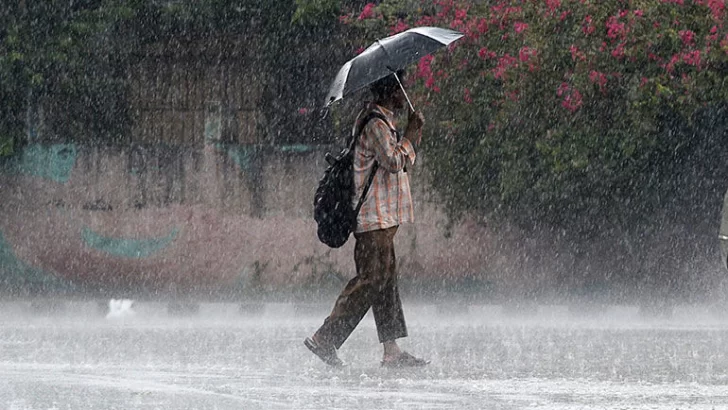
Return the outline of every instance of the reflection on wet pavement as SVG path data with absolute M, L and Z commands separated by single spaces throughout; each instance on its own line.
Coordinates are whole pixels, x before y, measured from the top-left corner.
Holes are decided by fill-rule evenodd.
M 728 321 L 693 306 L 677 310 L 671 319 L 643 319 L 630 307 L 615 307 L 598 316 L 576 318 L 559 306 L 540 307 L 537 312 L 521 317 L 505 314 L 498 306 L 474 306 L 457 312 L 428 305 L 406 306 L 411 336 L 401 341 L 401 347 L 433 360 L 425 369 L 395 370 L 379 368 L 380 354 L 372 318 L 368 315 L 339 353 L 348 365 L 342 370 L 329 369 L 310 354 L 301 342 L 322 322 L 328 306 L 314 306 L 303 310 L 287 304 L 272 304 L 253 314 L 243 314 L 236 305 L 206 304 L 192 317 L 168 316 L 161 305 L 139 304 L 135 315 L 121 320 L 106 320 L 92 304 L 76 304 L 58 314 L 27 313 L 21 302 L 0 304 L 0 407 L 10 409 L 229 409 L 447 409 L 587 409 L 715 409 L 728 407 Z

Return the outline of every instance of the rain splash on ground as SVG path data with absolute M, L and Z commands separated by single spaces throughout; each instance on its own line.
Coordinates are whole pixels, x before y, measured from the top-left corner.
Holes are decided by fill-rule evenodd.
M 636 307 L 612 306 L 583 316 L 563 306 L 541 306 L 529 315 L 510 314 L 498 306 L 476 306 L 454 311 L 427 304 L 405 305 L 411 335 L 400 346 L 433 362 L 426 368 L 396 370 L 379 367 L 380 352 L 372 317 L 368 315 L 339 353 L 348 365 L 342 369 L 329 369 L 305 349 L 302 342 L 323 321 L 328 305 L 300 307 L 290 304 L 266 304 L 261 310 L 241 313 L 235 304 L 204 304 L 196 315 L 188 317 L 170 316 L 162 304 L 136 303 L 136 315 L 107 318 L 99 313 L 95 303 L 72 303 L 53 312 L 30 313 L 26 302 L 0 303 L 0 409 L 500 409 L 728 409 L 728 319 L 699 306 L 677 307 L 672 318 L 643 318 Z

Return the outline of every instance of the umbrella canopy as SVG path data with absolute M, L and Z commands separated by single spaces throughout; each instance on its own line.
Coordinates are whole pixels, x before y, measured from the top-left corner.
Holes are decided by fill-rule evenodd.
M 344 64 L 331 84 L 325 104 L 327 106 L 349 94 L 366 86 L 397 71 L 442 47 L 446 46 L 463 36 L 461 32 L 435 27 L 417 27 L 377 41 L 356 57 Z

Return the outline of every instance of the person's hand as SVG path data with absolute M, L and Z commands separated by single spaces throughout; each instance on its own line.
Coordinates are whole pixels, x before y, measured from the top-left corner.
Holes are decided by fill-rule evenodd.
M 421 111 L 414 111 L 410 113 L 408 120 L 408 129 L 412 128 L 414 132 L 416 130 L 420 131 L 425 122 L 424 117 Z
M 408 120 L 407 128 L 405 132 L 405 137 L 411 141 L 417 146 L 421 143 L 422 131 L 422 127 L 425 121 L 423 114 L 419 111 L 415 111 L 410 113 Z

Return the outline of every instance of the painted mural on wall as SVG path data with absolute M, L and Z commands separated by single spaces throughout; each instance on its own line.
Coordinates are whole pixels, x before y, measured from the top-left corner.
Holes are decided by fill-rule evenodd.
M 337 287 L 354 273 L 352 254 L 353 240 L 342 249 L 332 250 L 317 241 L 312 213 L 312 195 L 323 168 L 324 147 L 284 146 L 275 148 L 222 144 L 210 140 L 200 149 L 162 146 L 97 147 L 68 144 L 30 144 L 18 156 L 4 160 L 0 169 L 0 278 L 8 289 L 23 292 L 42 290 L 67 290 L 103 295 L 153 295 L 198 294 L 216 298 L 243 293 L 302 289 L 305 285 L 320 286 L 322 281 Z M 442 223 L 434 213 L 420 207 L 418 225 L 402 228 L 398 238 L 402 277 L 436 277 L 445 271 L 456 276 L 483 269 L 490 255 L 483 251 L 487 244 L 481 231 L 465 226 L 456 236 L 444 241 Z
M 285 239 L 286 232 L 275 229 L 277 215 L 262 219 L 261 190 L 256 186 L 260 178 L 248 175 L 258 171 L 255 156 L 265 156 L 262 152 L 255 153 L 240 146 L 228 147 L 209 143 L 201 152 L 169 152 L 157 147 L 149 149 L 137 147 L 126 150 L 111 150 L 76 146 L 72 144 L 29 145 L 21 155 L 4 162 L 1 175 L 3 198 L 0 216 L 0 272 L 7 283 L 14 279 L 22 287 L 27 287 L 27 281 L 83 285 L 86 290 L 146 292 L 206 291 L 233 286 L 245 286 L 263 266 L 273 268 L 270 252 L 275 250 L 274 240 Z

